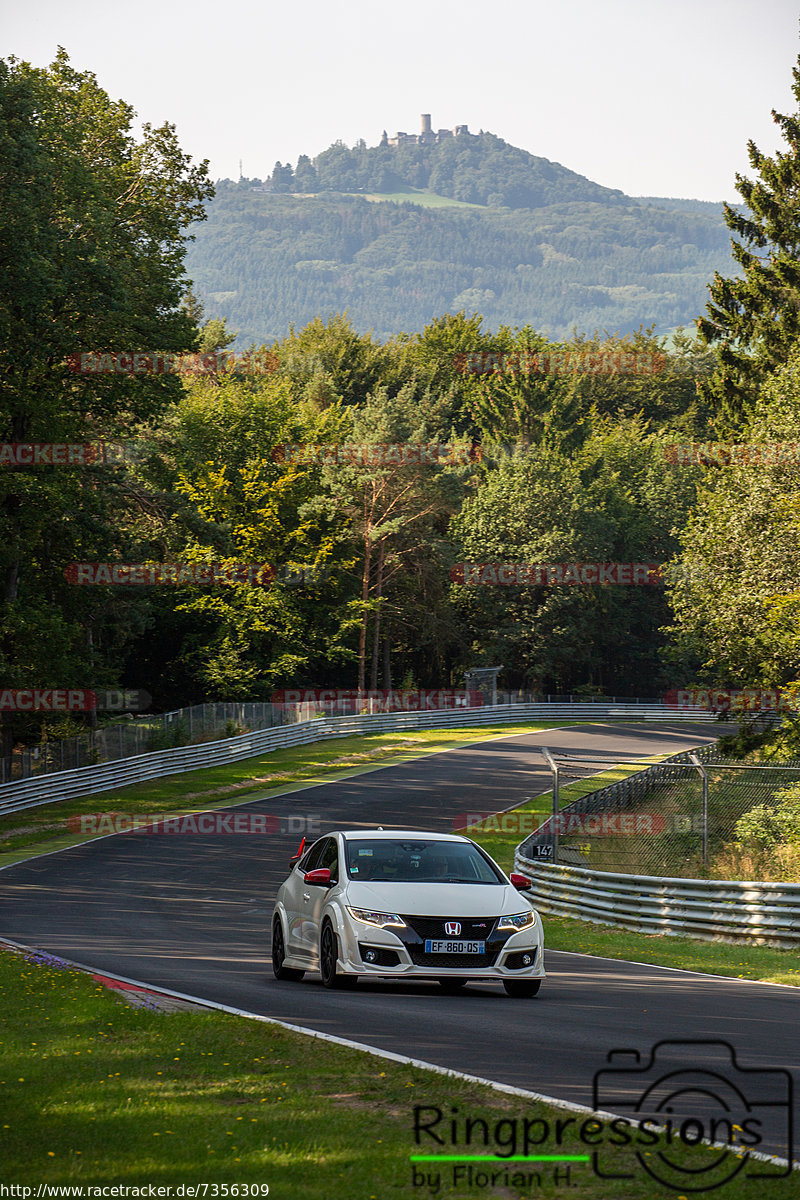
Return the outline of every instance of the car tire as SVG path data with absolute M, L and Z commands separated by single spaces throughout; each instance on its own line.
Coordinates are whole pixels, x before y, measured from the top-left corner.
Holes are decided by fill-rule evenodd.
M 338 939 L 331 923 L 327 918 L 323 924 L 320 939 L 319 965 L 322 982 L 326 988 L 339 989 L 351 986 L 350 981 L 353 977 L 338 974 L 336 968 L 338 957 Z
M 276 917 L 273 924 L 272 939 L 272 949 L 271 953 L 273 974 L 278 981 L 299 981 L 304 977 L 305 971 L 284 966 L 285 958 L 285 945 L 282 925 L 279 917 Z
M 542 980 L 504 980 L 503 985 L 506 992 L 510 997 L 519 998 L 531 998 L 537 995 L 540 989 Z
M 454 978 L 440 978 L 436 981 L 445 993 L 454 994 L 462 990 L 468 982 L 468 979 Z

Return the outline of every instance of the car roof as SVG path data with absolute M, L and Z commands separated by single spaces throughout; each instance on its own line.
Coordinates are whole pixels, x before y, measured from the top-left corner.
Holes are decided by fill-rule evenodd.
M 369 830 L 361 829 L 357 830 L 344 830 L 340 831 L 345 840 L 358 840 L 362 839 L 375 840 L 390 840 L 423 839 L 432 841 L 469 843 L 470 839 L 455 833 L 439 833 L 417 829 Z
M 425 840 L 449 842 L 470 842 L 470 839 L 454 833 L 438 833 L 420 830 L 406 829 L 390 829 L 376 830 L 362 829 L 354 830 L 345 830 L 331 831 L 334 833 L 338 833 L 347 840 L 369 839 L 394 840 L 411 838 L 416 839 L 424 838 Z

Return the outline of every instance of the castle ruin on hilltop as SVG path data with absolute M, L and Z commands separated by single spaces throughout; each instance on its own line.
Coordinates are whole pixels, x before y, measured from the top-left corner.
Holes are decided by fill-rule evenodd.
M 431 114 L 421 114 L 421 130 L 419 134 L 412 134 L 398 131 L 394 137 L 389 138 L 384 130 L 380 144 L 395 147 L 402 145 L 432 145 L 462 134 L 470 134 L 466 124 L 457 125 L 452 129 L 440 129 L 434 132 L 431 126 Z

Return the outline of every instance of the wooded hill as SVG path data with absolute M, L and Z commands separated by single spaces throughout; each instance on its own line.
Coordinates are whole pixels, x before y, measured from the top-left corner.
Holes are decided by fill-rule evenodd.
M 729 237 L 720 206 L 697 201 L 632 198 L 507 144 L 491 134 L 464 134 L 435 146 L 347 147 L 338 142 L 312 160 L 301 155 L 296 168 L 278 163 L 269 180 L 221 181 L 187 256 L 187 269 L 210 316 L 227 318 L 242 346 L 281 338 L 290 323 L 301 325 L 320 314 L 347 311 L 356 329 L 383 337 L 418 328 L 448 311 L 482 312 L 487 327 L 529 324 L 554 338 L 603 330 L 627 332 L 652 323 L 659 334 L 690 323 L 704 308 L 707 285 L 716 271 L 731 272 Z

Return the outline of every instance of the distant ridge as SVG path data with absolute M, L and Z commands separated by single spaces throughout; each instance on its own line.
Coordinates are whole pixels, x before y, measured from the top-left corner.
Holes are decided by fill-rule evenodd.
M 722 213 L 724 200 L 712 201 L 696 200 L 688 198 L 642 197 L 631 197 L 639 203 L 667 209 L 673 211 L 695 211 L 709 213 Z M 736 204 L 730 205 L 736 209 Z
M 559 164 L 516 148 L 491 133 L 472 134 L 465 128 L 449 137 L 427 139 L 368 147 L 362 140 L 351 148 L 338 141 L 313 159 L 301 154 L 296 165 L 277 163 L 269 179 L 222 180 L 207 210 L 209 220 L 196 226 L 185 264 L 209 316 L 224 317 L 239 336 L 235 348 L 271 342 L 316 317 L 346 311 L 355 329 L 384 338 L 420 330 L 437 316 L 462 310 L 483 315 L 484 328 L 530 325 L 555 339 L 605 330 L 626 333 L 652 325 L 660 335 L 691 324 L 705 308 L 709 280 L 734 270 L 721 202 L 661 197 L 628 197 L 621 190 L 604 187 Z

